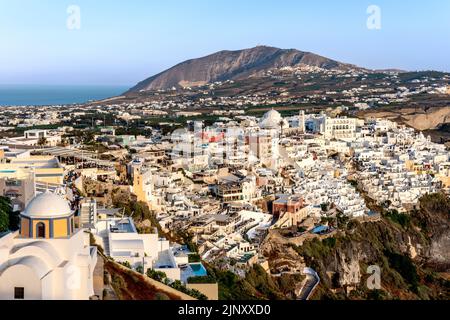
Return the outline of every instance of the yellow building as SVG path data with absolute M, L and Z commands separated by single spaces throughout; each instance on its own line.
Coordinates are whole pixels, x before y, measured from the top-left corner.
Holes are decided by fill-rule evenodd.
M 450 188 L 450 176 L 438 176 L 438 178 L 442 183 L 443 188 Z
M 405 167 L 408 171 L 413 172 L 417 174 L 422 174 L 426 172 L 427 170 L 424 165 L 423 163 L 418 163 L 412 160 L 408 160 L 406 161 L 405 162 Z
M 145 171 L 141 168 L 134 168 L 133 173 L 133 191 L 139 201 L 148 203 L 152 201 L 152 192 L 153 188 L 152 175 L 150 170 Z
M 439 173 L 435 176 L 442 182 L 443 188 L 450 188 L 450 162 L 445 162 L 440 164 L 439 165 Z

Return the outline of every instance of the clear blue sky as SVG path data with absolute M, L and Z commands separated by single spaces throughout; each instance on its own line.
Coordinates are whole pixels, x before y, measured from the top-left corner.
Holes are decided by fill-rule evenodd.
M 220 50 L 249 48 L 259 44 L 309 51 L 342 61 L 370 68 L 398 68 L 410 70 L 420 70 L 429 69 L 450 71 L 450 0 L 411 1 L 401 0 L 341 0 L 133 0 L 124 1 L 108 0 L 0 0 L 0 83 L 61 84 L 106 84 L 131 85 L 186 59 L 203 56 Z M 366 28 L 367 8 L 371 3 L 381 7 L 382 30 L 370 30 Z M 77 4 L 81 10 L 81 30 L 67 30 L 67 6 Z

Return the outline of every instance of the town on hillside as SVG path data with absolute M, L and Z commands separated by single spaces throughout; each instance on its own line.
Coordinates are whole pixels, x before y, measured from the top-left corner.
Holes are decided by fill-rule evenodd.
M 438 194 L 448 197 L 450 190 L 450 151 L 445 145 L 433 142 L 432 138 L 411 127 L 385 118 L 359 117 L 322 110 L 316 113 L 299 108 L 288 115 L 271 108 L 258 115 L 249 114 L 243 109 L 211 113 L 208 118 L 196 119 L 186 111 L 173 116 L 180 120 L 163 122 L 171 103 L 158 109 L 135 103 L 103 106 L 93 105 L 65 107 L 9 107 L 0 109 L 0 125 L 7 133 L 0 140 L 0 299 L 183 299 L 218 300 L 241 294 L 240 298 L 279 298 L 305 300 L 319 293 L 325 274 L 309 259 L 293 259 L 273 253 L 277 244 L 301 250 L 302 245 L 319 242 L 330 244 L 356 225 L 365 228 L 388 217 L 399 220 L 420 207 L 422 197 Z M 237 292 L 229 283 L 241 284 L 250 277 L 269 279 L 266 283 L 275 283 L 265 292 Z M 407 90 L 386 99 L 399 99 L 411 93 Z M 358 103 L 359 108 L 368 108 L 370 104 Z M 144 120 L 150 114 L 159 120 Z

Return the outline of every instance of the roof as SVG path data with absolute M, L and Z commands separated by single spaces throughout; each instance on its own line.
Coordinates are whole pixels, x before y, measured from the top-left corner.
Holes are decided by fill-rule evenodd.
M 49 218 L 66 217 L 71 215 L 72 213 L 67 200 L 60 196 L 52 193 L 43 193 L 34 198 L 28 205 L 22 215 L 26 217 L 35 218 Z

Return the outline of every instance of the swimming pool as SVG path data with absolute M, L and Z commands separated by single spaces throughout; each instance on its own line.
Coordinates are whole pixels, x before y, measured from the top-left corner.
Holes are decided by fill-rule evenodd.
M 314 228 L 311 232 L 312 233 L 316 234 L 320 234 L 328 231 L 329 229 L 329 227 L 327 226 L 321 225 L 323 226 L 318 226 Z
M 200 263 L 193 263 L 195 264 L 190 264 L 190 266 L 194 275 L 197 276 L 206 276 L 207 274 L 207 272 L 204 266 Z

